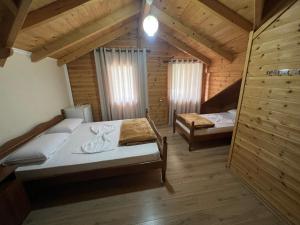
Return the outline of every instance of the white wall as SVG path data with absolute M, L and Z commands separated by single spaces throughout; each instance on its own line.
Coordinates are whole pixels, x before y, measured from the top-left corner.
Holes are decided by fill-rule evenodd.
M 70 102 L 67 89 L 67 83 L 64 75 L 64 71 L 63 67 L 58 67 L 55 60 L 48 58 L 36 63 L 32 63 L 29 56 L 18 52 L 15 52 L 7 61 L 3 68 L 0 67 L 0 145 L 8 140 L 24 133 L 39 123 L 46 121 L 59 114 L 61 109 L 70 105 Z

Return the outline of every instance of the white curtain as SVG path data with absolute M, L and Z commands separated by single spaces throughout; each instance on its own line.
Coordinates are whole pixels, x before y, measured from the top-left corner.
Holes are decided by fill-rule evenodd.
M 175 108 L 178 113 L 187 113 L 196 112 L 200 113 L 201 95 L 202 83 L 203 65 L 200 61 L 182 60 L 172 60 L 168 66 L 168 77 L 169 99 L 169 124 L 172 125 L 173 116 L 173 112 Z
M 147 56 L 146 49 L 129 49 L 101 48 L 94 51 L 96 66 L 99 91 L 102 120 L 113 120 L 144 117 L 145 113 L 145 109 L 148 107 L 147 90 L 147 65 L 146 60 Z

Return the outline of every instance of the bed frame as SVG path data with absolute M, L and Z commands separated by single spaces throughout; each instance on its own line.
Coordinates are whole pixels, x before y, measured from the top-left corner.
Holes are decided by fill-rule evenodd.
M 189 151 L 193 150 L 194 147 L 202 143 L 207 142 L 214 140 L 214 141 L 219 140 L 224 140 L 228 139 L 230 140 L 232 136 L 232 131 L 220 133 L 213 134 L 209 134 L 195 135 L 195 125 L 193 121 L 192 124 L 190 128 L 190 132 L 189 133 L 184 129 L 176 123 L 176 121 L 178 118 L 176 111 L 175 109 L 173 112 L 173 120 L 172 124 L 173 128 L 173 133 L 177 132 L 176 131 L 188 142 L 189 146 Z
M 45 184 L 49 185 L 54 184 L 74 182 L 91 180 L 94 179 L 103 178 L 134 173 L 138 173 L 152 169 L 161 169 L 161 179 L 163 183 L 166 181 L 167 155 L 167 138 L 161 136 L 153 122 L 150 117 L 147 109 L 146 112 L 146 117 L 155 133 L 157 137 L 157 143 L 160 153 L 160 159 L 156 161 L 152 161 L 121 166 L 117 166 L 113 167 L 98 169 L 86 171 L 71 173 L 50 177 L 29 181 L 30 182 L 36 182 Z M 40 124 L 36 126 L 28 132 L 22 135 L 7 142 L 0 147 L 0 160 L 41 133 L 65 119 L 62 111 L 62 115 L 59 115 L 48 121 Z M 15 167 L 7 167 L 0 166 L 0 174 L 8 170 L 9 168 L 14 170 Z

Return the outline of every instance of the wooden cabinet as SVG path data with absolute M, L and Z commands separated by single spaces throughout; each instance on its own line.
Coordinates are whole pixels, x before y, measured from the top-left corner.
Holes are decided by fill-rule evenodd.
M 0 225 L 21 225 L 24 220 L 30 211 L 30 204 L 28 198 L 21 182 L 15 178 L 14 174 L 11 174 L 3 180 L 0 184 Z

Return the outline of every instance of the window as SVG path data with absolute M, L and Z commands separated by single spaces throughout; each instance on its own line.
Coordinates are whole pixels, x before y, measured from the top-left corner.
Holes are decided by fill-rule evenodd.
M 169 78 L 169 98 L 170 106 L 169 113 L 170 122 L 171 124 L 174 109 L 176 109 L 178 113 L 200 112 L 201 94 L 202 80 L 202 76 L 203 64 L 199 62 L 188 61 L 184 60 L 173 60 L 169 65 L 168 71 L 169 75 L 168 80 Z
M 118 65 L 120 64 L 112 64 L 111 67 L 110 79 L 112 102 L 114 104 L 137 104 L 137 96 L 134 79 L 132 65 L 126 64 Z
M 147 54 L 146 49 L 132 49 L 100 48 L 95 51 L 95 60 L 97 72 L 97 77 L 99 88 L 99 92 L 102 120 L 116 120 L 143 117 L 148 104 L 148 100 L 147 95 L 148 91 L 147 86 Z

